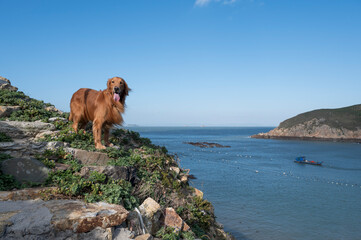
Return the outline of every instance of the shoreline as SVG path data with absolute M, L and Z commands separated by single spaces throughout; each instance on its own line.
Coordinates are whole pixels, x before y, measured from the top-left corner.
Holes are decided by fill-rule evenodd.
M 314 137 L 310 137 L 302 136 L 304 137 L 298 136 L 280 136 L 261 134 L 258 134 L 250 136 L 251 138 L 260 139 L 270 139 L 289 140 L 293 140 L 312 141 L 320 141 L 335 142 L 360 143 L 361 143 L 361 139 L 341 138 L 330 138 Z

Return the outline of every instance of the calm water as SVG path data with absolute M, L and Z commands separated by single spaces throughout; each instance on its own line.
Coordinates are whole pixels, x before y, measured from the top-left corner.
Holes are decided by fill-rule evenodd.
M 130 129 L 140 132 L 142 136 L 150 138 L 155 144 L 166 146 L 170 153 L 177 154 L 181 160 L 181 167 L 190 169 L 197 179 L 192 181 L 191 185 L 203 191 L 206 199 L 210 200 L 215 207 L 217 221 L 223 224 L 226 231 L 230 232 L 238 239 L 275 239 L 279 240 L 304 239 L 361 239 L 361 144 L 351 143 L 317 142 L 252 139 L 248 136 L 261 132 L 267 132 L 272 128 L 212 128 L 166 127 L 135 127 Z M 231 148 L 217 148 L 203 149 L 182 143 L 186 141 L 201 141 L 216 142 L 226 146 L 230 144 Z M 304 154 L 309 160 L 324 161 L 324 167 L 295 164 L 294 158 Z

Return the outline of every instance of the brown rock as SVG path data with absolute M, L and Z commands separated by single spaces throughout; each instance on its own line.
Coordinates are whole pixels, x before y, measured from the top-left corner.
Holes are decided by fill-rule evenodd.
M 0 201 L 7 201 L 11 200 L 15 201 L 26 200 L 36 199 L 42 197 L 42 193 L 47 192 L 51 192 L 51 191 L 56 189 L 56 187 L 41 187 L 37 188 L 30 188 L 13 191 L 1 191 L 0 194 Z
M 161 220 L 162 225 L 166 226 L 167 227 L 172 227 L 179 231 L 188 231 L 190 228 L 176 212 L 173 208 L 166 208 L 164 211 L 164 215 Z
M 5 78 L 0 76 L 0 90 L 7 89 L 5 90 L 16 91 L 19 89 L 15 87 L 11 85 L 11 84 L 10 80 L 9 80 Z
M 143 235 L 138 236 L 134 239 L 137 240 L 153 240 L 153 238 L 151 234 L 145 234 Z
M 9 117 L 13 112 L 19 110 L 20 108 L 20 106 L 0 106 L 0 116 L 1 118 L 5 117 Z
M 73 155 L 75 159 L 79 160 L 83 165 L 94 165 L 103 166 L 107 165 L 107 164 L 110 159 L 106 153 L 96 152 L 91 152 L 79 149 L 69 148 L 65 148 L 64 150 Z
M 194 195 L 203 199 L 203 194 L 204 196 L 203 192 L 195 188 L 194 187 L 195 193 L 194 191 Z
M 88 204 L 78 201 L 64 201 L 61 205 L 56 201 L 50 201 L 45 204 L 48 209 L 50 210 L 53 215 L 52 219 L 52 223 L 56 229 L 63 231 L 70 229 L 78 233 L 88 232 L 97 227 L 106 228 L 119 225 L 123 223 L 126 219 L 128 215 L 128 212 L 123 206 L 101 202 L 95 203 L 88 203 Z
M 182 183 L 187 183 L 188 181 L 188 177 L 185 175 L 183 175 L 180 180 Z
M 161 209 L 160 205 L 154 200 L 152 198 L 148 197 L 139 207 L 140 213 L 144 216 L 150 218 L 152 218 L 155 213 Z

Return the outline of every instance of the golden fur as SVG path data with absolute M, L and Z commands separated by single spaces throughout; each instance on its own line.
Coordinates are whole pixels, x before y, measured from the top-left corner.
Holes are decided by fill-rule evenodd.
M 100 91 L 86 88 L 82 88 L 73 94 L 70 104 L 70 113 L 69 120 L 73 122 L 72 128 L 77 132 L 78 128 L 84 129 L 89 120 L 93 122 L 93 131 L 95 147 L 98 149 L 103 149 L 107 148 L 101 143 L 102 128 L 104 131 L 104 142 L 106 146 L 110 146 L 109 139 L 109 132 L 114 123 L 119 125 L 123 123 L 122 113 L 124 113 L 125 104 L 125 100 L 130 90 L 125 80 L 119 77 L 113 77 L 107 81 L 107 89 Z

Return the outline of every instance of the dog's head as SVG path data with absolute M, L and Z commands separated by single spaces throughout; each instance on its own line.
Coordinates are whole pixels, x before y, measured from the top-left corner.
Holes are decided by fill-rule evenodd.
M 124 79 L 123 79 L 119 77 L 115 77 L 108 79 L 107 85 L 107 89 L 112 95 L 114 101 L 122 103 L 124 106 L 126 96 L 128 96 L 130 89 Z

